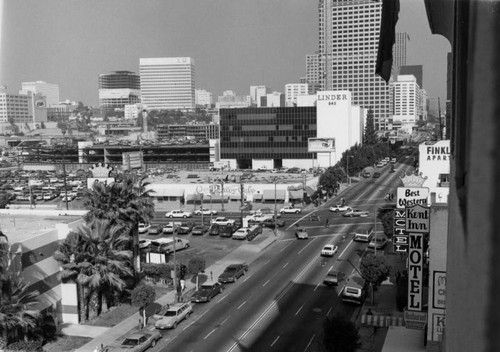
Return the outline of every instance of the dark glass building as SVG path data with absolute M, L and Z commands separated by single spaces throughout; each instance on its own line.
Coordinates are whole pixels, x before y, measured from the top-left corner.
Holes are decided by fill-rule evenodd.
M 239 169 L 252 168 L 252 159 L 273 159 L 274 169 L 283 166 L 283 159 L 311 159 L 316 158 L 316 153 L 308 153 L 308 138 L 316 137 L 317 128 L 316 107 L 289 107 L 253 108 L 220 109 L 220 159 L 235 159 Z
M 133 72 L 127 71 L 115 71 L 108 74 L 99 74 L 99 89 L 133 89 L 140 90 L 140 79 L 139 75 Z

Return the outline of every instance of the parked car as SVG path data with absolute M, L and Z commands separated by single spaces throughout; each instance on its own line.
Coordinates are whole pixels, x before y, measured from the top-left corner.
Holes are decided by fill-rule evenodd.
M 156 321 L 155 326 L 158 329 L 171 329 L 169 328 L 175 329 L 181 321 L 189 317 L 193 312 L 191 304 L 187 303 L 176 303 L 169 308 L 163 316 L 162 316 Z
M 208 302 L 215 296 L 223 291 L 224 287 L 221 283 L 217 282 L 208 282 L 210 283 L 205 282 L 207 283 L 202 284 L 199 290 L 194 293 L 191 298 L 191 302 L 197 302 L 195 303 L 204 302 Z
M 304 229 L 300 228 L 296 230 L 295 234 L 298 240 L 299 239 L 308 239 L 309 236 L 307 231 Z
M 140 249 L 144 249 L 149 248 L 151 244 L 151 240 L 147 239 L 139 239 L 139 247 Z
M 249 213 L 252 215 L 259 214 L 266 215 L 270 215 L 274 217 L 274 210 L 268 207 L 264 207 L 266 208 L 262 208 L 255 210 L 253 210 Z M 276 212 L 276 217 L 280 218 L 282 214 L 280 212 Z
M 286 206 L 281 209 L 280 208 L 280 213 L 285 214 L 297 214 L 301 213 L 301 209 L 300 208 L 296 208 L 292 206 Z
M 347 217 L 368 217 L 369 213 L 368 211 L 363 211 L 356 209 L 351 209 L 342 214 L 342 216 Z
M 148 231 L 151 227 L 151 225 L 149 224 L 143 223 L 139 223 L 138 228 L 139 233 L 144 233 L 148 232 Z
M 380 172 L 374 172 L 372 178 L 378 178 L 382 175 L 381 174 Z
M 216 219 L 212 220 L 212 222 L 210 223 L 222 226 L 229 225 L 227 224 L 231 225 L 235 223 L 235 220 L 233 219 L 229 219 L 225 217 L 217 217 Z
M 240 228 L 233 233 L 231 237 L 234 239 L 241 240 L 243 240 L 247 239 L 247 236 L 250 230 L 249 228 Z
M 326 285 L 337 286 L 339 282 L 340 280 L 341 282 L 341 273 L 335 270 L 329 270 L 327 274 L 323 281 L 324 284 Z
M 162 231 L 162 227 L 161 229 L 160 225 L 151 225 L 151 226 L 148 231 L 148 234 L 153 235 L 158 235 Z
M 248 222 L 251 223 L 261 223 L 265 221 L 273 218 L 273 215 L 269 214 L 256 214 L 252 215 L 249 215 L 247 218 Z
M 222 283 L 234 282 L 240 277 L 244 275 L 248 270 L 248 265 L 244 263 L 239 263 L 237 264 L 231 264 L 226 267 L 222 274 L 218 277 L 218 281 Z
M 137 332 L 133 333 L 124 339 L 119 347 L 120 349 L 135 352 L 141 352 L 147 350 L 147 349 L 156 345 L 157 341 L 161 339 L 162 336 L 158 331 L 148 332 L 149 333 Z M 108 350 L 106 347 L 106 351 Z
M 211 210 L 206 208 L 202 208 L 197 210 L 193 213 L 196 215 L 202 215 L 200 214 L 207 215 L 216 215 L 219 213 L 215 210 Z
M 350 206 L 338 204 L 329 208 L 329 211 L 334 212 L 342 212 L 347 211 L 353 209 Z
M 174 228 L 181 226 L 183 224 L 180 222 L 169 222 L 162 228 L 162 232 L 165 234 L 173 234 L 174 232 Z
M 188 218 L 193 216 L 193 214 L 192 213 L 188 211 L 178 210 L 174 210 L 167 212 L 165 215 L 165 217 L 170 218 Z
M 371 173 L 367 171 L 363 171 L 365 172 L 361 172 L 363 173 L 361 174 L 363 178 L 369 178 L 371 177 Z
M 193 227 L 194 224 L 190 223 L 183 223 L 181 226 L 177 227 L 177 234 L 182 235 L 188 234 L 192 231 Z
M 274 228 L 275 226 L 275 222 L 277 227 L 281 227 L 285 226 L 285 221 L 281 219 L 276 219 L 276 222 L 273 217 L 269 219 L 265 220 L 262 223 L 262 225 L 269 228 Z
M 191 230 L 192 235 L 203 235 L 208 232 L 208 227 L 204 225 L 197 225 L 193 227 L 192 232 Z
M 220 229 L 219 225 L 215 224 L 212 224 L 209 229 L 209 235 L 212 236 L 218 236 L 220 232 L 219 227 Z
M 338 246 L 336 246 L 332 244 L 326 244 L 321 251 L 321 256 L 326 256 L 333 257 L 334 255 L 338 250 Z

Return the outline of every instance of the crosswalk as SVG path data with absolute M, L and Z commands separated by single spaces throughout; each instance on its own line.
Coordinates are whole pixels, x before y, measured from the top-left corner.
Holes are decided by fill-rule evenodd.
M 404 326 L 404 321 L 403 317 L 384 315 L 378 315 L 362 314 L 361 319 L 361 324 L 363 325 L 383 327 L 396 326 Z

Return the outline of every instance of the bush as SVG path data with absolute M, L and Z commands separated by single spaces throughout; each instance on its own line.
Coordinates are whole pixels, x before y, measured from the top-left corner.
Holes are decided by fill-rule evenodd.
M 407 307 L 408 301 L 408 277 L 407 275 L 403 275 L 398 281 L 397 287 L 396 304 L 399 311 L 404 311 L 405 307 Z
M 164 263 L 160 264 L 150 263 L 144 263 L 142 264 L 143 272 L 145 275 L 154 279 L 157 281 L 160 279 L 170 279 L 171 277 L 171 272 L 173 269 L 173 265 L 171 264 Z
M 7 350 L 8 351 L 15 351 L 34 352 L 43 352 L 42 343 L 41 341 L 19 341 L 8 345 Z

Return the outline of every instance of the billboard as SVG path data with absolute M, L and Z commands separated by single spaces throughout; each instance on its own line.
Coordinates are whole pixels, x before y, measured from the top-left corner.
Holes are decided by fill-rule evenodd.
M 308 152 L 316 152 L 320 153 L 323 152 L 335 152 L 335 139 L 333 138 L 308 138 Z
M 142 168 L 143 166 L 143 153 L 141 152 L 128 152 L 122 154 L 123 166 L 125 170 L 129 170 L 133 169 Z

